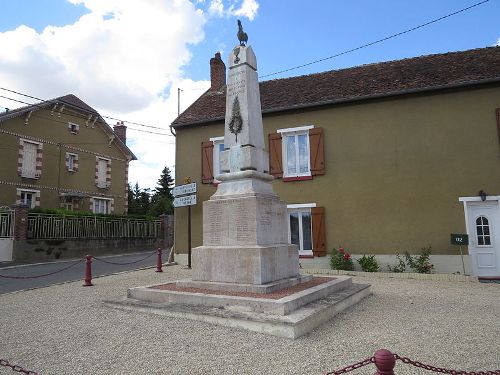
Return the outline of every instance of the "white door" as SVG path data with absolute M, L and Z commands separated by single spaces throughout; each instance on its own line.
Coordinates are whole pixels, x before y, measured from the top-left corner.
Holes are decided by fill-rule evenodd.
M 487 202 L 468 202 L 467 207 L 467 225 L 469 237 L 469 253 L 471 257 L 473 271 L 473 275 L 480 276 L 496 277 L 500 276 L 500 233 L 499 229 L 500 218 L 498 201 L 491 201 Z

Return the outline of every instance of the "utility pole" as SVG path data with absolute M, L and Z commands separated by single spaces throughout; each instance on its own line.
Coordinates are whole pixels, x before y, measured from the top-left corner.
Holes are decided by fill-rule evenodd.
M 178 89 L 178 115 L 180 115 L 180 94 L 182 90 L 179 88 Z

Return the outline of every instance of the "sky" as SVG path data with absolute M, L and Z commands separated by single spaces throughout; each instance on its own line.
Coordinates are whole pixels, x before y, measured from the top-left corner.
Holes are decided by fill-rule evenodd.
M 127 144 L 139 159 L 130 164 L 129 181 L 133 184 L 138 181 L 140 188 L 154 188 L 163 168 L 175 169 L 175 137 L 170 134 L 169 126 L 177 115 L 179 105 L 182 112 L 210 86 L 209 60 L 219 51 L 226 62 L 230 50 L 236 45 L 237 18 L 241 20 L 257 57 L 259 80 L 276 79 L 416 56 L 500 45 L 500 0 L 490 0 L 468 10 L 397 37 L 333 58 L 328 57 L 412 28 L 478 3 L 483 0 L 349 0 L 139 0 L 0 0 L 0 97 L 0 111 L 24 105 L 11 99 L 32 103 L 38 101 L 3 90 L 12 90 L 46 100 L 72 93 L 97 110 L 101 115 L 121 119 L 127 126 Z M 291 68 L 325 59 L 298 69 Z M 110 126 L 117 122 L 109 119 Z

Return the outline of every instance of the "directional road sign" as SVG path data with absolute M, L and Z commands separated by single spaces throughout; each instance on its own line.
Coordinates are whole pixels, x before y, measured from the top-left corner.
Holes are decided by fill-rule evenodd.
M 197 189 L 196 182 L 192 183 L 176 186 L 172 189 L 172 194 L 173 192 L 174 197 L 176 197 L 184 195 L 196 193 Z
M 196 205 L 197 202 L 196 195 L 186 195 L 188 196 L 183 196 L 174 198 L 173 204 L 174 208 L 186 206 Z

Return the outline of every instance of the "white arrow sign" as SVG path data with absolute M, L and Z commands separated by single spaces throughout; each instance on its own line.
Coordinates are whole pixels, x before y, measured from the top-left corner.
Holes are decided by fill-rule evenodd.
M 196 193 L 197 189 L 196 182 L 193 183 L 176 186 L 172 189 L 172 193 L 174 197 L 176 197 L 182 195 L 191 194 Z
M 173 204 L 174 208 L 186 206 L 196 205 L 197 202 L 196 195 L 186 195 L 188 196 L 183 196 L 174 198 Z

